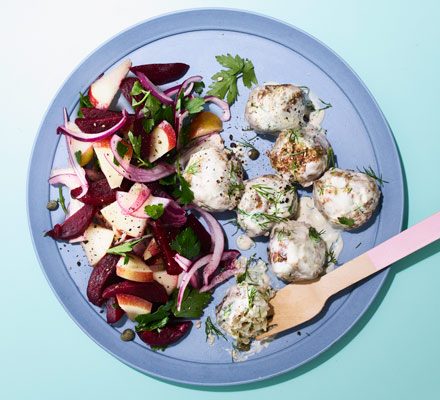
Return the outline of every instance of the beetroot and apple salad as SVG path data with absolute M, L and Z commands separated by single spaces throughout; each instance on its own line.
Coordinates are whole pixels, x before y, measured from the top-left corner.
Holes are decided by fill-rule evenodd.
M 60 200 L 67 217 L 45 234 L 51 238 L 81 244 L 92 268 L 87 289 L 87 297 L 93 305 L 106 308 L 107 322 L 114 325 L 125 316 L 136 322 L 136 331 L 140 339 L 152 347 L 165 347 L 182 339 L 192 327 L 191 319 L 200 318 L 212 297 L 211 290 L 235 274 L 238 251 L 225 249 L 224 233 L 218 221 L 208 212 L 192 204 L 194 197 L 190 186 L 181 173 L 180 158 L 195 143 L 200 143 L 204 136 L 222 131 L 222 123 L 230 118 L 230 110 L 227 102 L 213 95 L 203 96 L 204 84 L 201 76 L 191 76 L 180 83 L 165 89 L 158 87 L 181 79 L 190 67 L 183 63 L 132 65 L 130 60 L 125 60 L 92 83 L 86 94 L 80 94 L 80 105 L 77 117 L 73 122 L 64 108 L 64 123 L 57 128 L 57 133 L 64 135 L 67 145 L 68 167 L 53 170 L 48 183 L 59 186 Z M 222 112 L 220 117 L 204 109 L 209 102 L 219 106 Z M 121 109 L 113 107 L 120 95 L 131 106 Z M 65 208 L 62 186 L 70 190 L 70 204 Z

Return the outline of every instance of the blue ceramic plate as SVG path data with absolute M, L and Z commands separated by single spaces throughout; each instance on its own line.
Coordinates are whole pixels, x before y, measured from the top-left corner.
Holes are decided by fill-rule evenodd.
M 233 363 L 229 352 L 231 344 L 221 340 L 211 347 L 205 342 L 204 329 L 195 328 L 183 342 L 162 352 L 150 351 L 141 341 L 126 343 L 119 340 L 120 331 L 132 324 L 127 322 L 117 328 L 107 325 L 103 314 L 86 300 L 85 289 L 90 270 L 80 246 L 59 244 L 43 236 L 43 232 L 63 219 L 62 210 L 52 214 L 45 209 L 48 198 L 57 198 L 57 194 L 46 182 L 52 168 L 67 165 L 64 143 L 55 133 L 56 127 L 62 123 L 62 107 L 66 107 L 73 114 L 78 106 L 78 92 L 86 90 L 96 77 L 126 57 L 130 57 L 134 64 L 181 61 L 191 65 L 190 74 L 204 75 L 206 83 L 219 68 L 214 55 L 227 53 L 238 54 L 253 61 L 259 81 L 291 82 L 306 86 L 334 106 L 327 111 L 324 123 L 341 167 L 354 169 L 370 165 L 390 182 L 383 187 L 383 201 L 380 213 L 362 232 L 344 234 L 344 250 L 339 261 L 343 263 L 399 232 L 402 224 L 403 204 L 403 190 L 401 169 L 393 137 L 382 114 L 373 98 L 354 72 L 334 53 L 315 39 L 291 26 L 263 16 L 232 10 L 203 9 L 176 13 L 149 20 L 118 35 L 89 56 L 65 82 L 46 114 L 36 140 L 29 170 L 28 189 L 28 211 L 35 248 L 48 281 L 61 303 L 83 331 L 106 350 L 125 363 L 147 374 L 179 382 L 203 385 L 231 385 L 265 379 L 296 368 L 321 353 L 347 332 L 366 310 L 376 295 L 386 276 L 386 272 L 381 273 L 332 302 L 319 318 L 302 328 L 301 335 L 293 331 L 278 338 L 261 352 L 240 363 Z M 246 129 L 243 112 L 248 90 L 241 86 L 239 100 L 232 108 L 233 119 L 226 124 L 224 136 L 228 144 L 231 133 L 235 140 L 254 136 Z M 250 177 L 271 171 L 265 156 L 254 162 L 249 161 L 245 166 Z M 215 307 L 232 281 L 216 290 L 215 300 L 204 315 L 212 315 Z M 234 228 L 231 224 L 225 226 L 231 248 L 235 247 Z M 266 259 L 266 242 L 259 242 L 256 252 Z M 271 144 L 267 139 L 259 139 L 258 145 L 262 151 Z M 226 217 L 221 216 L 221 223 L 227 223 Z M 275 286 L 282 286 L 274 279 Z

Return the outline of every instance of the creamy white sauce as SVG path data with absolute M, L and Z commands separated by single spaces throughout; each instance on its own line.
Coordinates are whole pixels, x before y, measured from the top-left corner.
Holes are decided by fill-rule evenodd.
M 338 258 L 343 248 L 343 242 L 341 234 L 342 230 L 333 227 L 319 211 L 314 206 L 313 198 L 309 197 L 301 197 L 299 204 L 298 221 L 302 221 L 307 223 L 314 227 L 319 232 L 324 231 L 321 236 L 327 246 L 327 249 L 333 251 L 335 258 Z M 333 271 L 334 265 L 329 265 L 327 272 Z
M 251 348 L 247 351 L 241 351 L 234 349 L 227 349 L 227 350 L 231 355 L 233 362 L 241 362 L 246 361 L 249 357 L 259 353 L 264 349 L 268 347 L 270 342 L 274 339 L 273 338 L 269 338 L 261 341 L 255 340 L 251 343 Z
M 324 119 L 325 115 L 325 110 L 322 110 L 323 105 L 319 98 L 316 94 L 311 91 L 309 91 L 308 96 L 310 100 L 313 104 L 315 108 L 315 111 L 311 112 L 309 118 L 309 124 L 310 124 L 319 128 L 321 125 Z
M 248 250 L 253 247 L 255 243 L 254 242 L 248 235 L 244 234 L 240 235 L 239 235 L 236 240 L 237 246 L 240 250 L 244 250 L 242 251 Z

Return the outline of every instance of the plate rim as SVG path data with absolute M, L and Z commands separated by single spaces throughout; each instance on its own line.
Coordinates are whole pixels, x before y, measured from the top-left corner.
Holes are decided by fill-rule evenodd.
M 31 190 L 31 181 L 32 167 L 35 162 L 35 150 L 42 135 L 42 130 L 47 121 L 51 109 L 68 83 L 92 58 L 97 56 L 115 41 L 144 26 L 162 20 L 171 19 L 181 16 L 203 13 L 222 13 L 259 20 L 264 20 L 281 28 L 292 30 L 317 44 L 326 54 L 341 64 L 364 91 L 381 121 L 382 128 L 388 132 L 387 136 L 391 143 L 393 155 L 397 161 L 395 165 L 398 179 L 396 184 L 402 193 L 399 205 L 400 213 L 398 221 L 399 228 L 395 233 L 399 233 L 402 228 L 405 208 L 403 170 L 396 141 L 387 121 L 374 97 L 360 78 L 340 56 L 318 39 L 291 24 L 269 16 L 254 12 L 231 8 L 208 7 L 182 10 L 159 15 L 140 22 L 116 34 L 86 56 L 63 82 L 50 103 L 41 122 L 32 147 L 27 176 L 27 190 L 26 194 L 28 222 L 34 249 L 41 268 L 52 290 L 61 304 L 68 314 L 85 333 L 102 348 L 127 365 L 150 376 L 178 383 L 205 386 L 228 386 L 239 385 L 272 378 L 293 370 L 312 360 L 326 351 L 348 333 L 369 308 L 381 289 L 388 274 L 388 269 L 375 276 L 376 285 L 370 297 L 348 324 L 325 345 L 308 357 L 287 367 L 264 375 L 247 377 L 243 379 L 216 381 L 203 381 L 199 379 L 180 378 L 176 376 L 170 376 L 170 372 L 162 373 L 141 368 L 118 354 L 109 347 L 112 343 L 102 343 L 100 339 L 87 329 L 81 315 L 74 315 L 73 311 L 69 309 L 66 299 L 61 297 L 51 279 L 44 265 L 37 242 L 36 231 L 33 225 Z M 203 24 L 200 26 L 190 27 L 183 27 L 160 37 L 165 37 L 186 32 L 206 30 L 223 30 L 240 32 L 264 38 L 285 46 L 289 48 L 286 44 L 278 42 L 261 34 L 250 33 L 242 30 L 238 26 L 234 29 L 230 28 L 209 27 Z M 166 363 L 171 360 L 185 364 L 209 366 L 224 366 L 232 364 L 211 364 L 186 361 L 168 357 L 161 357 Z M 262 358 L 232 365 L 247 365 L 250 369 L 255 362 L 265 360 L 276 356 L 278 352 Z M 138 46 L 137 48 L 160 39 L 154 38 Z M 111 57 L 110 65 L 117 62 L 117 57 Z M 157 354 L 150 351 L 149 357 L 157 358 Z M 178 373 L 178 369 L 171 372 L 172 375 Z M 323 70 L 330 78 L 334 80 L 328 72 Z M 103 320 L 99 318 L 107 328 L 109 327 Z M 328 322 L 336 317 L 336 313 Z M 239 367 L 238 372 L 244 368 Z M 130 48 L 127 52 L 134 51 Z M 351 97 L 347 97 L 351 102 Z M 358 112 L 359 117 L 363 120 Z M 103 325 L 99 323 L 95 325 Z

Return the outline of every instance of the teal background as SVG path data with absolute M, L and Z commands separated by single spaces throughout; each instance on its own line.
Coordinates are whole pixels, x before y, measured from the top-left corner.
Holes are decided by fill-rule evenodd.
M 293 372 L 271 380 L 227 389 L 207 389 L 170 384 L 142 375 L 119 362 L 91 341 L 70 319 L 52 293 L 41 271 L 33 250 L 27 224 L 25 201 L 27 167 L 35 134 L 46 109 L 64 79 L 86 55 L 108 38 L 142 20 L 162 13 L 184 8 L 224 6 L 260 12 L 295 25 L 324 42 L 341 56 L 359 75 L 376 98 L 394 133 L 401 154 L 407 181 L 407 224 L 411 225 L 440 209 L 440 179 L 438 174 L 440 139 L 438 102 L 440 90 L 440 7 L 436 1 L 248 1 L 168 1 L 158 4 L 148 1 L 89 1 L 77 0 L 73 2 L 51 1 L 24 1 L 3 3 L 0 18 L 0 38 L 3 55 L 0 64 L 0 77 L 3 94 L 0 98 L 1 138 L 1 219 L 0 242 L 4 251 L 0 278 L 1 330 L 0 353 L 0 394 L 6 399 L 170 398 L 174 396 L 195 399 L 260 399 L 264 398 L 339 399 L 436 399 L 440 397 L 439 361 L 440 357 L 440 289 L 440 246 L 439 242 L 393 266 L 387 282 L 371 308 L 351 332 L 320 357 Z

